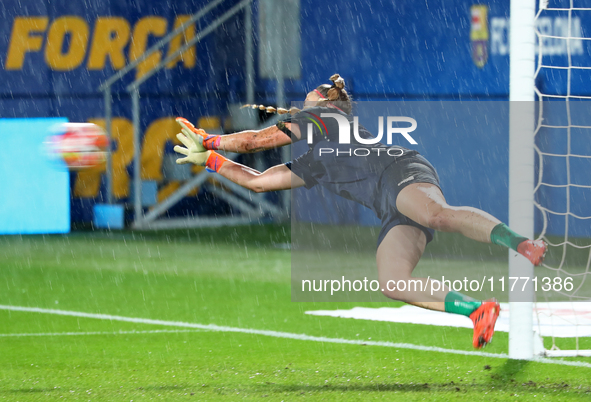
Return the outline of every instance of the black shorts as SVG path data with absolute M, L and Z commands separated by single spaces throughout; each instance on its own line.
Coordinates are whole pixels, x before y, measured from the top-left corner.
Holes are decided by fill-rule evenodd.
M 402 158 L 388 167 L 381 175 L 379 186 L 378 203 L 379 211 L 376 212 L 382 223 L 382 227 L 378 237 L 377 245 L 379 246 L 390 229 L 398 225 L 407 225 L 414 226 L 420 229 L 425 233 L 428 244 L 433 238 L 434 230 L 421 225 L 402 214 L 396 209 L 396 200 L 400 191 L 407 186 L 414 183 L 430 183 L 440 188 L 439 177 L 434 167 L 422 155 L 414 155 L 406 158 Z

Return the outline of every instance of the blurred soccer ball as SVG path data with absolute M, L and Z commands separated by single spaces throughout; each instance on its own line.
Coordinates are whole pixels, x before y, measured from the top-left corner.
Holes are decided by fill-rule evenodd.
M 62 159 L 70 170 L 81 170 L 91 168 L 106 162 L 109 142 L 105 131 L 100 127 L 91 123 L 62 123 L 54 127 L 47 143 L 50 156 Z

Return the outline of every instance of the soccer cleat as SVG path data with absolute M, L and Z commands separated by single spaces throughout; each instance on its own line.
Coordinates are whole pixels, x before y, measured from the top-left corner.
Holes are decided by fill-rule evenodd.
M 547 244 L 542 240 L 527 240 L 520 243 L 517 248 L 518 253 L 522 254 L 524 256 L 535 266 L 541 265 L 544 260 L 547 250 Z
M 496 299 L 493 298 L 483 302 L 481 306 L 477 309 L 469 316 L 474 325 L 473 346 L 477 349 L 479 349 L 491 342 L 494 332 L 494 327 L 500 312 L 500 306 Z

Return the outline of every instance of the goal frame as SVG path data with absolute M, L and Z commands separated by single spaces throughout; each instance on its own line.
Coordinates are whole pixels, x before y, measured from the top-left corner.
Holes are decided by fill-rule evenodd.
M 509 125 L 509 225 L 515 231 L 529 238 L 534 238 L 534 172 L 535 89 L 535 32 L 536 0 L 511 0 L 510 9 L 510 108 Z M 532 281 L 528 281 L 525 290 L 517 289 L 509 292 L 510 325 L 509 332 L 509 357 L 513 359 L 532 359 L 534 355 L 534 328 L 533 321 L 534 291 Z M 534 272 L 532 264 L 512 250 L 509 250 L 509 276 L 533 278 Z
M 511 0 L 510 13 L 510 110 L 509 124 L 510 128 L 509 147 L 509 224 L 516 231 L 532 239 L 534 235 L 534 178 L 536 174 L 534 163 L 536 122 L 542 122 L 542 115 L 536 118 L 535 101 L 543 102 L 543 96 L 536 88 L 536 36 L 539 36 L 540 48 L 537 63 L 541 67 L 543 55 L 541 34 L 536 30 L 536 19 L 543 10 L 560 10 L 548 7 L 548 0 L 539 0 L 539 10 L 536 12 L 536 0 Z M 577 350 L 560 350 L 554 347 L 550 350 L 545 350 L 541 337 L 534 332 L 534 314 L 535 293 L 531 279 L 524 293 L 519 289 L 509 292 L 510 325 L 509 330 L 509 357 L 513 359 L 532 359 L 539 355 L 550 357 L 558 357 L 591 356 L 591 350 L 579 350 L 577 341 Z M 509 255 L 509 276 L 534 278 L 534 268 L 527 260 L 510 250 Z M 568 41 L 572 38 L 572 24 L 571 20 L 573 5 L 571 0 L 569 12 L 569 26 Z M 568 107 L 570 88 L 565 97 Z

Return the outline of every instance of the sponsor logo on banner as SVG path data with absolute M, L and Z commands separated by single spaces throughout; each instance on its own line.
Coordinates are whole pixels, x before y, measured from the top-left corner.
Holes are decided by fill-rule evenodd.
M 488 43 L 489 37 L 488 20 L 487 16 L 488 12 L 488 7 L 485 5 L 471 5 L 471 28 L 470 32 L 471 48 L 471 52 L 473 61 L 477 67 L 482 68 L 487 63 L 488 57 Z

